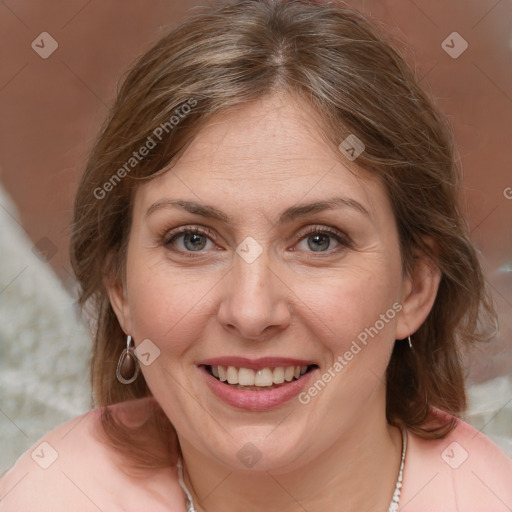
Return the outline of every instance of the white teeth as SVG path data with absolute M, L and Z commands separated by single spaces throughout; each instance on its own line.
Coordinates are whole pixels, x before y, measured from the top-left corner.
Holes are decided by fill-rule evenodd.
M 238 371 L 238 380 L 240 385 L 249 386 L 255 385 L 255 372 L 251 369 L 244 368 L 240 368 Z
M 280 384 L 284 383 L 284 375 L 285 371 L 284 367 L 276 367 L 273 371 L 273 382 L 276 384 Z
M 216 365 L 211 367 L 211 371 L 213 375 L 223 382 L 227 382 L 233 385 L 248 386 L 269 387 L 275 384 L 282 384 L 299 378 L 306 373 L 308 366 L 297 366 L 279 367 L 271 368 L 267 367 L 256 371 L 248 368 L 238 368 L 231 366 L 226 367 L 224 366 Z
M 255 378 L 254 385 L 263 387 L 266 386 L 272 386 L 273 382 L 273 374 L 271 369 L 269 368 L 264 368 L 262 369 L 257 371 L 255 375 Z
M 238 370 L 232 366 L 228 366 L 226 376 L 227 374 L 227 380 L 229 384 L 238 384 Z

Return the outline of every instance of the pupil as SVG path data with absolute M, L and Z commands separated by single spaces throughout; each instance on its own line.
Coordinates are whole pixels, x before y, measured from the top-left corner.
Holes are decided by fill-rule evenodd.
M 202 235 L 201 235 L 194 233 L 189 233 L 185 234 L 184 239 L 185 246 L 189 249 L 191 248 L 192 251 L 200 250 L 200 249 L 204 248 L 206 241 L 202 239 L 202 243 L 196 244 L 197 241 L 201 242 Z M 192 240 L 193 238 L 192 244 L 194 244 L 190 247 L 186 244 Z
M 318 248 L 323 249 L 327 249 L 329 246 L 329 237 L 326 235 L 321 234 L 317 234 L 312 236 L 309 240 L 314 239 L 316 244 L 320 239 L 320 244 L 318 245 L 313 245 L 308 243 L 309 247 L 313 250 L 316 251 Z M 323 239 L 324 243 L 322 244 L 321 242 Z

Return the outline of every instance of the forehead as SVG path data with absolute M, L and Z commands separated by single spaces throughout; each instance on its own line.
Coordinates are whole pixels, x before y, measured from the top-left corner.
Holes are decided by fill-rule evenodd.
M 136 194 L 136 210 L 146 207 L 163 198 L 184 198 L 196 201 L 222 205 L 223 209 L 246 207 L 258 208 L 268 211 L 275 209 L 281 210 L 282 205 L 343 195 L 366 203 L 368 211 L 388 199 L 380 183 L 366 172 L 357 168 L 338 153 L 323 139 L 318 114 L 296 98 L 279 94 L 231 110 L 215 117 L 199 132 L 181 157 L 170 170 L 154 178 L 139 188 Z

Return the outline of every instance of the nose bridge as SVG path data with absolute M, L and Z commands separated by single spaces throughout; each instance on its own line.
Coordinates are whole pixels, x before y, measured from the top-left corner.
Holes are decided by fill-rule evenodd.
M 229 329 L 237 328 L 239 335 L 248 338 L 255 338 L 271 326 L 282 328 L 288 324 L 290 313 L 286 303 L 283 285 L 272 267 L 277 267 L 273 263 L 268 249 L 264 249 L 259 243 L 249 237 L 240 244 L 237 248 L 225 293 L 219 312 L 219 320 Z
M 266 304 L 267 308 L 273 300 L 272 273 L 270 269 L 271 263 L 268 250 L 258 249 L 253 242 L 246 242 L 241 244 L 237 249 L 237 254 L 233 263 L 233 277 L 231 290 L 232 298 L 236 300 L 238 304 L 244 304 L 254 312 L 259 311 L 261 315 L 261 312 Z
M 242 288 L 248 287 L 253 293 L 257 293 L 259 289 L 264 288 L 269 285 L 269 274 L 271 274 L 270 266 L 272 262 L 270 252 L 264 241 L 260 238 L 259 242 L 251 236 L 247 236 L 238 246 L 234 258 L 232 271 L 235 274 L 234 281 L 239 284 Z

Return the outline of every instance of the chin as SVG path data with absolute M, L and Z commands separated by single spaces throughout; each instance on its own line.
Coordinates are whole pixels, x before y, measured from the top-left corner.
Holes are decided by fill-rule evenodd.
M 305 451 L 305 446 L 310 446 L 311 441 L 306 428 L 300 428 L 298 423 L 294 421 L 293 427 L 287 426 L 278 426 L 274 423 L 260 426 L 240 426 L 234 430 L 227 426 L 230 435 L 223 431 L 218 434 L 223 438 L 218 443 L 214 441 L 211 445 L 200 450 L 209 450 L 213 458 L 220 461 L 232 471 L 245 471 L 258 472 L 268 471 L 284 473 L 303 466 L 311 459 L 310 450 Z M 318 452 L 322 451 L 322 447 L 318 447 Z

